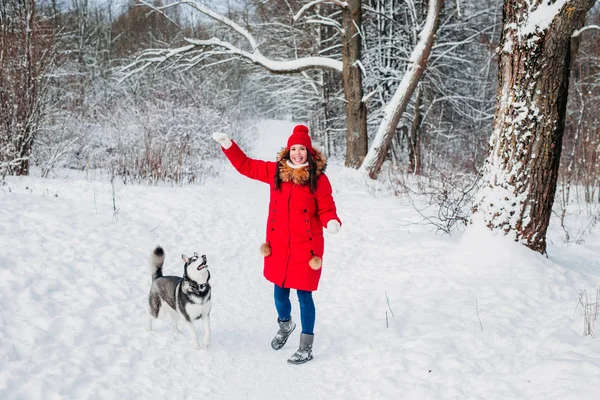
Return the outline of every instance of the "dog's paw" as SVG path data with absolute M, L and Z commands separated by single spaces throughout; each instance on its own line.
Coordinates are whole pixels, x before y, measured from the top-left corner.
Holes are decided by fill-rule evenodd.
M 199 344 L 201 343 L 196 343 L 192 345 L 192 346 L 194 350 L 198 350 L 199 351 L 203 349 L 203 347 Z
M 203 342 L 203 348 L 206 349 L 210 349 L 210 343 L 205 342 L 204 344 Z

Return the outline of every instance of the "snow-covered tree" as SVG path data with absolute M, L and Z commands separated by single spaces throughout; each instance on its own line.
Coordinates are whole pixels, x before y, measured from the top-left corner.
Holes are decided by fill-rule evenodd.
M 561 161 L 561 168 L 559 180 L 562 184 L 561 203 L 565 207 L 577 196 L 584 199 L 586 203 L 591 204 L 600 201 L 600 120 L 597 113 L 600 108 L 600 93 L 598 89 L 600 85 L 600 2 L 590 11 L 586 26 L 573 33 L 571 57 L 573 62 L 569 95 L 563 152 L 565 153 Z
M 0 3 L 0 173 L 5 172 L 18 175 L 28 175 L 32 147 L 47 106 L 46 97 L 48 86 L 47 74 L 54 62 L 54 30 L 50 20 L 40 13 L 35 0 L 7 0 Z
M 159 13 L 178 5 L 187 6 L 212 19 L 237 35 L 228 41 L 216 36 L 206 39 L 187 37 L 184 46 L 159 50 L 145 51 L 137 62 L 125 68 L 134 73 L 146 68 L 154 63 L 175 62 L 183 60 L 190 65 L 196 65 L 209 58 L 222 56 L 227 60 L 241 60 L 264 68 L 274 74 L 295 74 L 317 70 L 328 70 L 337 72 L 343 82 L 346 107 L 346 166 L 358 167 L 367 151 L 366 112 L 363 96 L 361 62 L 361 26 L 362 12 L 360 0 L 316 0 L 304 3 L 299 9 L 293 9 L 290 2 L 281 3 L 289 9 L 291 22 L 301 24 L 328 24 L 336 27 L 340 33 L 340 51 L 338 57 L 327 57 L 316 54 L 302 54 L 302 47 L 289 42 L 287 47 L 297 50 L 295 58 L 281 60 L 276 56 L 270 56 L 263 54 L 261 42 L 253 31 L 260 32 L 260 29 L 253 29 L 247 20 L 245 25 L 194 0 L 184 0 L 161 6 L 155 6 L 142 2 Z M 341 23 L 334 18 L 317 14 L 313 18 L 309 12 L 322 3 L 334 4 L 341 14 Z
M 546 233 L 554 200 L 565 120 L 569 78 L 571 34 L 583 24 L 587 12 L 596 0 L 504 0 L 502 36 L 499 59 L 497 107 L 482 184 L 475 207 L 474 221 L 478 223 L 482 220 L 491 230 L 503 232 L 536 251 L 544 253 L 546 249 Z
M 425 70 L 431 49 L 433 45 L 440 15 L 444 0 L 429 0 L 426 21 L 420 33 L 419 41 L 412 50 L 408 67 L 388 104 L 385 106 L 384 115 L 374 139 L 362 164 L 360 170 L 369 174 L 370 178 L 376 178 L 387 155 L 387 152 L 396 131 L 399 122 Z
M 485 145 L 484 131 L 490 131 L 495 105 L 493 93 L 496 88 L 495 73 L 495 48 L 499 40 L 500 9 L 498 0 L 483 0 L 479 2 L 446 2 L 440 12 L 438 26 L 426 69 L 412 95 L 406 97 L 409 101 L 396 126 L 395 133 L 389 136 L 390 151 L 381 151 L 382 160 L 388 157 L 402 169 L 415 174 L 438 173 L 447 168 L 453 168 L 473 173 L 483 160 Z M 364 2 L 365 22 L 365 40 L 364 63 L 366 72 L 365 85 L 368 100 L 370 137 L 374 136 L 383 118 L 385 109 L 405 76 L 413 70 L 409 60 L 423 33 L 428 11 L 428 0 L 370 0 Z

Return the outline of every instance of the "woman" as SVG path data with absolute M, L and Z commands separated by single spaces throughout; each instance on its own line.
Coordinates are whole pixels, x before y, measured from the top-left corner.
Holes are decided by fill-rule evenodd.
M 236 170 L 247 177 L 270 184 L 270 200 L 266 234 L 266 242 L 261 245 L 261 253 L 265 257 L 264 268 L 264 277 L 274 284 L 274 297 L 278 318 L 279 329 L 271 343 L 273 349 L 278 350 L 283 347 L 296 326 L 291 317 L 290 289 L 296 289 L 300 305 L 300 316 L 302 329 L 299 348 L 287 361 L 293 364 L 301 364 L 311 360 L 316 312 L 312 294 L 318 287 L 321 271 L 324 248 L 323 227 L 332 233 L 337 233 L 342 225 L 337 215 L 330 182 L 325 174 L 326 160 L 324 155 L 313 148 L 306 125 L 296 125 L 287 142 L 287 147 L 280 152 L 275 163 L 247 158 L 245 154 L 226 134 L 217 132 L 212 137 L 221 144 L 223 151 Z

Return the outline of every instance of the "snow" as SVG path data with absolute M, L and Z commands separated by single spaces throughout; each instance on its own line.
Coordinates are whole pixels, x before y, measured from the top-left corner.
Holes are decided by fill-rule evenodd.
M 544 32 L 556 16 L 566 4 L 568 4 L 570 0 L 544 0 L 535 8 L 535 1 L 532 1 L 529 6 L 529 12 L 524 14 L 527 15 L 526 23 L 519 28 L 519 36 L 524 37 L 539 31 Z
M 326 234 L 326 250 L 321 285 L 315 296 L 317 315 L 313 361 L 297 367 L 285 363 L 297 346 L 299 329 L 281 351 L 272 351 L 270 341 L 277 329 L 271 286 L 262 276 L 262 260 L 257 249 L 263 240 L 268 197 L 267 186 L 238 175 L 223 158 L 219 164 L 222 176 L 207 179 L 204 185 L 181 187 L 115 186 L 115 202 L 119 212 L 114 216 L 112 186 L 104 179 L 89 180 L 77 171 L 62 171 L 52 179 L 33 177 L 8 177 L 0 195 L 0 398 L 5 399 L 344 399 L 596 399 L 600 372 L 600 347 L 596 339 L 583 335 L 583 310 L 577 307 L 579 292 L 595 293 L 600 279 L 600 241 L 595 231 L 580 245 L 562 243 L 556 222 L 551 225 L 547 258 L 475 224 L 462 233 L 450 237 L 434 235 L 429 227 L 408 223 L 421 219 L 404 199 L 390 195 L 384 183 L 367 181 L 362 174 L 335 164 L 327 167 L 343 226 L 337 235 Z M 161 244 L 166 252 L 165 274 L 181 274 L 180 253 L 207 254 L 213 284 L 212 346 L 200 351 L 192 350 L 186 333 L 175 335 L 166 320 L 156 322 L 154 331 L 145 331 L 147 293 L 150 283 L 148 260 L 154 245 Z M 292 129 L 291 122 L 266 121 L 253 147 L 245 149 L 251 157 L 273 159 Z M 298 320 L 298 306 L 294 299 L 293 317 Z

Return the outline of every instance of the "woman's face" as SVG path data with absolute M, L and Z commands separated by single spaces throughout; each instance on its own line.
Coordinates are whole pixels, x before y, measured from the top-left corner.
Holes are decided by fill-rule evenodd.
M 301 145 L 292 145 L 290 148 L 290 158 L 291 162 L 295 165 L 303 164 L 306 163 L 307 159 L 307 149 L 305 146 Z

